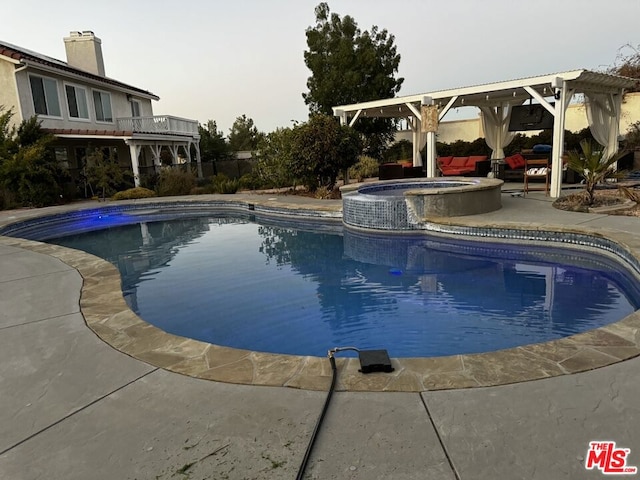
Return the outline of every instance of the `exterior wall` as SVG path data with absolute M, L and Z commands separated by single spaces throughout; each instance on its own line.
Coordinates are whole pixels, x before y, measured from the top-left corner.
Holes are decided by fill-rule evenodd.
M 451 143 L 460 140 L 471 142 L 484 135 L 482 127 L 482 123 L 479 118 L 453 121 L 445 121 L 440 124 L 436 135 L 437 141 L 445 143 Z
M 640 121 L 640 92 L 634 92 L 625 95 L 622 105 L 622 110 L 620 122 L 620 131 L 622 135 L 628 131 L 631 124 Z M 567 110 L 565 122 L 567 129 L 574 132 L 581 130 L 588 126 L 586 114 L 586 107 L 582 104 L 575 104 L 570 106 Z
M 58 96 L 62 118 L 40 116 L 43 128 L 62 129 L 97 130 L 117 131 L 117 117 L 132 117 L 131 106 L 126 93 L 111 89 L 106 85 L 90 83 L 79 79 L 45 71 L 30 68 L 17 73 L 16 78 L 18 83 L 19 99 L 23 118 L 29 118 L 35 114 L 29 79 L 29 74 L 46 77 L 56 80 Z M 70 118 L 65 89 L 66 84 L 82 87 L 86 90 L 87 98 L 87 105 L 89 116 L 89 120 Z M 111 95 L 112 122 L 100 122 L 96 120 L 96 112 L 93 97 L 93 90 L 107 92 Z M 153 116 L 151 99 L 132 96 L 132 98 L 140 102 L 142 116 Z
M 21 120 L 20 115 L 20 109 L 14 75 L 15 66 L 10 62 L 0 59 L 0 106 L 4 106 L 6 111 L 10 109 L 14 112 L 11 124 L 15 125 L 19 124 Z
M 451 143 L 460 140 L 471 142 L 484 135 L 481 122 L 477 119 L 470 119 L 451 121 L 444 121 L 439 124 L 436 138 L 438 142 Z M 396 141 L 405 140 L 412 142 L 413 134 L 411 130 L 403 130 L 396 133 L 395 138 Z M 420 149 L 422 149 L 426 143 L 426 135 L 422 134 Z

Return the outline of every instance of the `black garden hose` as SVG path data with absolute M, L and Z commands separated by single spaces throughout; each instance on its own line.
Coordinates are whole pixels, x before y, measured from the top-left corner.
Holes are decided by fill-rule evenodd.
M 332 372 L 332 381 L 325 400 L 324 406 L 315 426 L 301 464 L 295 480 L 302 480 L 304 475 L 309 458 L 316 440 L 316 438 L 327 411 L 334 391 L 337 378 L 337 369 L 334 354 L 339 351 L 349 350 L 360 351 L 354 347 L 338 347 L 328 351 L 328 357 L 331 364 Z

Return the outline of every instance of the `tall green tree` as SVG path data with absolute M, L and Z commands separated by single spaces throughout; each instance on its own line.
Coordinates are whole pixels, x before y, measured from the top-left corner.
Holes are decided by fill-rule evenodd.
M 259 132 L 252 119 L 243 114 L 242 116 L 236 118 L 230 130 L 229 139 L 229 146 L 232 152 L 251 150 L 249 151 L 257 150 L 260 139 L 265 135 Z
M 322 2 L 315 8 L 316 26 L 307 28 L 306 33 L 308 50 L 304 52 L 304 61 L 312 74 L 307 81 L 308 93 L 303 93 L 303 97 L 312 114 L 317 113 L 332 115 L 332 106 L 394 97 L 399 91 L 404 79 L 396 77 L 401 59 L 394 43 L 395 37 L 385 29 L 381 30 L 373 25 L 370 31 L 361 31 L 353 18 L 347 15 L 341 18 L 338 14 L 330 12 L 329 4 Z M 366 154 L 380 159 L 388 142 L 392 139 L 396 123 L 391 119 L 359 119 L 354 126 L 364 137 L 364 146 Z
M 362 150 L 361 140 L 359 135 L 352 127 L 340 125 L 335 118 L 325 115 L 312 115 L 308 122 L 294 127 L 291 145 L 292 171 L 296 178 L 301 179 L 308 188 L 313 191 L 322 186 L 330 190 L 334 189 L 340 171 L 346 170 L 357 162 Z
M 231 155 L 231 149 L 227 141 L 224 136 L 223 132 L 218 130 L 215 120 L 208 120 L 204 126 L 199 124 L 198 129 L 200 136 L 199 146 L 200 148 L 201 160 L 205 162 L 212 162 L 214 175 L 217 171 L 216 162 L 222 160 L 229 158 Z

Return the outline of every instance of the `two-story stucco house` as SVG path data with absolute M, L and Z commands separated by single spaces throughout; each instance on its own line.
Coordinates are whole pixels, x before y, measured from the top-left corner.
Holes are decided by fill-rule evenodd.
M 76 179 L 81 175 L 89 149 L 99 148 L 106 153 L 115 155 L 121 165 L 132 170 L 136 186 L 140 184 L 140 176 L 159 170 L 162 148 L 171 152 L 174 164 L 190 161 L 190 152 L 193 145 L 198 168 L 198 175 L 202 176 L 199 149 L 198 121 L 169 116 L 153 116 L 152 101 L 160 98 L 148 91 L 106 77 L 100 40 L 91 31 L 73 32 L 64 39 L 67 58 L 66 62 L 0 41 L 0 105 L 12 110 L 16 123 L 37 115 L 44 129 L 56 136 L 55 151 L 58 159 Z

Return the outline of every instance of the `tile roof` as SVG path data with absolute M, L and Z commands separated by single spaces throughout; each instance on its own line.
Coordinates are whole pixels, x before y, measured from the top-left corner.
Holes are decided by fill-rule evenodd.
M 123 89 L 150 97 L 156 100 L 160 100 L 158 96 L 148 91 L 120 82 L 116 80 L 91 73 L 71 66 L 66 62 L 19 47 L 0 40 L 0 55 L 16 60 L 26 64 L 37 64 L 81 76 L 93 81 Z

